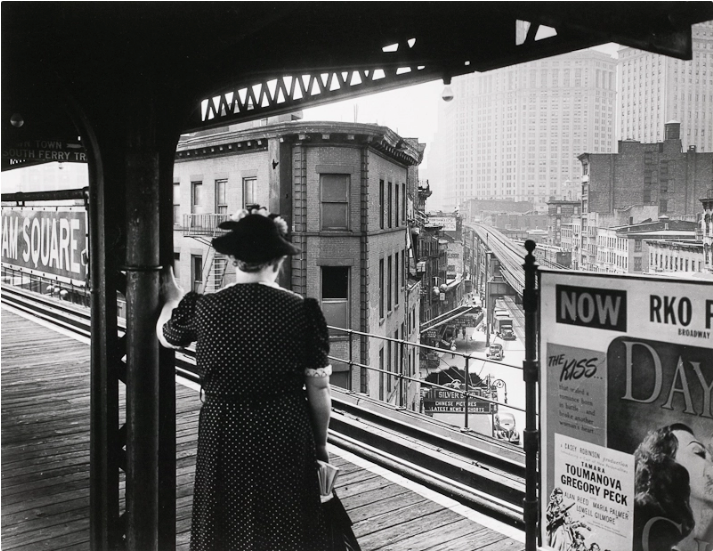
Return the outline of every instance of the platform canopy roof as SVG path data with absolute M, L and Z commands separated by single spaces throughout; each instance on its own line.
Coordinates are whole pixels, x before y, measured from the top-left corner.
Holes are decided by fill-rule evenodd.
M 19 2 L 2 2 L 2 146 L 29 139 L 76 138 L 76 105 L 88 117 L 114 112 L 116 124 L 121 125 L 125 111 L 148 101 L 157 104 L 157 117 L 176 116 L 182 130 L 211 125 L 199 115 L 201 100 L 243 84 L 296 73 L 318 74 L 331 70 L 413 67 L 413 77 L 384 79 L 369 90 L 361 89 L 351 96 L 477 71 L 485 71 L 610 42 L 684 59 L 691 59 L 691 24 L 713 19 L 713 5 L 709 2 L 229 2 Z M 543 25 L 555 30 L 557 35 L 535 41 Z M 516 36 L 516 21 L 529 22 L 529 34 Z M 340 98 L 324 93 L 303 106 Z M 290 103 L 272 106 L 271 114 L 296 108 Z M 19 128 L 10 124 L 12 114 L 21 114 L 24 124 Z M 398 50 L 384 51 L 385 46 L 399 44 Z

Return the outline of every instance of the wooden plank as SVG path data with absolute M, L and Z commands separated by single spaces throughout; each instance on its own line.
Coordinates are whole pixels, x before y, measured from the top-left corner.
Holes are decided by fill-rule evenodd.
M 448 510 L 441 508 L 426 515 L 406 518 L 394 519 L 381 525 L 378 530 L 370 531 L 375 527 L 371 525 L 357 525 L 353 527 L 358 540 L 364 549 L 374 550 L 389 549 L 399 541 L 416 536 L 426 539 L 430 537 L 437 538 L 441 531 L 448 530 L 449 525 L 456 521 L 455 514 Z M 362 528 L 369 530 L 367 534 L 362 534 Z
M 395 551 L 407 551 L 410 549 L 419 549 L 419 551 L 470 551 L 475 549 L 480 537 L 488 531 L 485 528 L 474 523 L 468 519 L 462 517 L 448 526 L 447 530 L 438 531 L 438 533 L 425 535 L 421 534 L 393 543 L 389 549 Z M 462 545 L 466 546 L 461 548 Z

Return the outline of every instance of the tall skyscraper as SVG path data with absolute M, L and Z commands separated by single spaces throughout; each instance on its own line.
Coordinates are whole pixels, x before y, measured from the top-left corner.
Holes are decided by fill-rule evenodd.
M 456 208 L 468 198 L 529 200 L 546 209 L 545 202 L 553 195 L 562 195 L 567 183 L 579 180 L 581 176 L 581 165 L 576 157 L 584 152 L 612 153 L 615 145 L 616 60 L 606 54 L 592 50 L 576 52 L 487 72 L 453 78 L 454 100 L 439 107 L 438 129 L 429 162 L 436 166 L 428 172 L 432 187 L 443 187 L 443 208 Z
M 631 48 L 623 48 L 618 51 L 619 100 L 618 109 L 618 138 L 622 140 L 632 139 L 647 143 L 662 142 L 665 138 L 663 130 L 666 123 L 676 121 L 681 123 L 681 139 L 684 150 L 691 145 L 696 145 L 698 151 L 713 152 L 713 20 L 692 26 L 693 44 L 693 60 L 684 61 Z

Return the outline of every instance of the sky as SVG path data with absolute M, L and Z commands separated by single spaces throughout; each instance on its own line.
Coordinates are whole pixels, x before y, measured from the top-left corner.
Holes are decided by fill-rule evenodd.
M 437 129 L 437 116 L 438 106 L 444 86 L 441 80 L 370 95 L 307 109 L 303 111 L 304 121 L 321 121 L 325 120 L 345 122 L 374 123 L 389 127 L 402 137 L 418 138 L 420 142 L 427 144 L 424 160 L 420 167 L 427 170 L 429 146 L 432 142 Z M 605 44 L 594 49 L 614 56 L 619 46 L 615 44 Z M 355 105 L 357 109 L 355 122 Z

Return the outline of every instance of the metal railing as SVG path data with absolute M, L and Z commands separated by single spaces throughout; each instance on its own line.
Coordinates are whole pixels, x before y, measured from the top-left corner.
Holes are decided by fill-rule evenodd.
M 474 416 L 491 415 L 490 433 L 479 433 L 489 437 L 495 437 L 496 427 L 493 417 L 505 411 L 525 413 L 523 405 L 508 403 L 507 396 L 508 390 L 501 377 L 487 377 L 482 379 L 473 369 L 477 362 L 480 374 L 487 365 L 497 365 L 498 369 L 514 369 L 521 373 L 522 367 L 502 361 L 489 360 L 483 353 L 454 351 L 433 346 L 336 327 L 328 326 L 330 332 L 343 338 L 346 334 L 349 343 L 346 358 L 333 354 L 328 357 L 333 362 L 340 362 L 348 366 L 347 391 L 362 393 L 364 389 L 353 389 L 354 369 L 362 369 L 379 374 L 380 383 L 392 391 L 382 399 L 368 394 L 371 400 L 379 401 L 390 407 L 405 410 L 407 405 L 415 397 L 419 407 L 411 412 L 432 418 L 426 412 L 425 399 L 431 390 L 447 391 L 462 403 L 462 422 L 455 427 L 462 431 L 473 431 L 472 422 Z M 2 283 L 41 295 L 46 299 L 53 299 L 59 303 L 67 303 L 87 308 L 91 296 L 87 289 L 11 268 L 2 265 Z M 384 369 L 356 361 L 354 341 L 366 337 L 365 346 L 372 339 L 392 343 L 396 350 L 396 370 Z M 455 376 L 449 384 L 440 384 L 418 377 L 419 365 L 424 357 L 442 357 L 448 354 L 453 358 L 460 358 L 463 366 L 444 366 L 456 368 Z M 190 346 L 186 351 L 192 365 L 184 364 L 180 366 L 181 372 L 200 382 L 201 376 L 194 364 L 195 354 Z M 412 367 L 412 373 L 407 370 L 409 353 L 413 349 L 417 349 Z M 504 390 L 504 400 L 498 400 L 499 389 Z M 459 413 L 452 413 L 449 417 L 451 425 Z M 123 318 L 121 308 L 117 314 Z
M 404 390 L 407 384 L 411 382 L 420 386 L 421 402 L 425 394 L 422 389 L 440 389 L 459 395 L 463 401 L 463 421 L 459 428 L 463 431 L 470 431 L 470 420 L 473 415 L 482 415 L 483 412 L 471 412 L 471 403 L 483 402 L 491 406 L 488 414 L 494 415 L 499 413 L 501 409 L 516 411 L 525 414 L 525 408 L 507 403 L 507 384 L 500 378 L 481 379 L 482 384 L 473 384 L 471 376 L 472 362 L 481 362 L 481 370 L 487 364 L 517 370 L 522 374 L 523 367 L 504 362 L 491 360 L 487 356 L 470 352 L 466 353 L 362 332 L 354 330 L 328 326 L 330 330 L 342 336 L 346 334 L 349 338 L 349 356 L 346 358 L 330 355 L 330 360 L 348 364 L 348 390 L 353 391 L 352 385 L 354 368 L 364 369 L 381 374 L 381 376 L 395 379 L 393 387 L 398 390 L 398 407 L 405 410 Z M 431 352 L 442 355 L 448 354 L 465 359 L 463 380 L 454 385 L 441 385 L 405 373 L 405 352 L 409 347 L 418 349 L 420 358 L 422 351 Z M 396 344 L 399 348 L 397 359 L 398 371 L 393 371 L 360 363 L 354 359 L 353 337 L 365 337 Z M 504 391 L 504 402 L 493 398 L 502 387 Z M 390 404 L 389 399 L 380 401 Z M 423 408 L 416 413 L 423 413 Z M 484 436 L 494 436 L 494 434 L 487 434 Z M 496 427 L 492 424 L 494 432 Z
M 226 214 L 184 214 L 182 218 L 182 229 L 184 236 L 215 236 L 224 231 L 217 228 L 220 223 L 227 220 L 229 216 Z
M 0 269 L 0 275 L 3 285 L 10 285 L 21 288 L 69 303 L 76 304 L 86 307 L 90 307 L 90 293 L 85 286 L 74 285 L 71 281 L 67 281 L 31 273 L 24 270 L 2 265 Z

